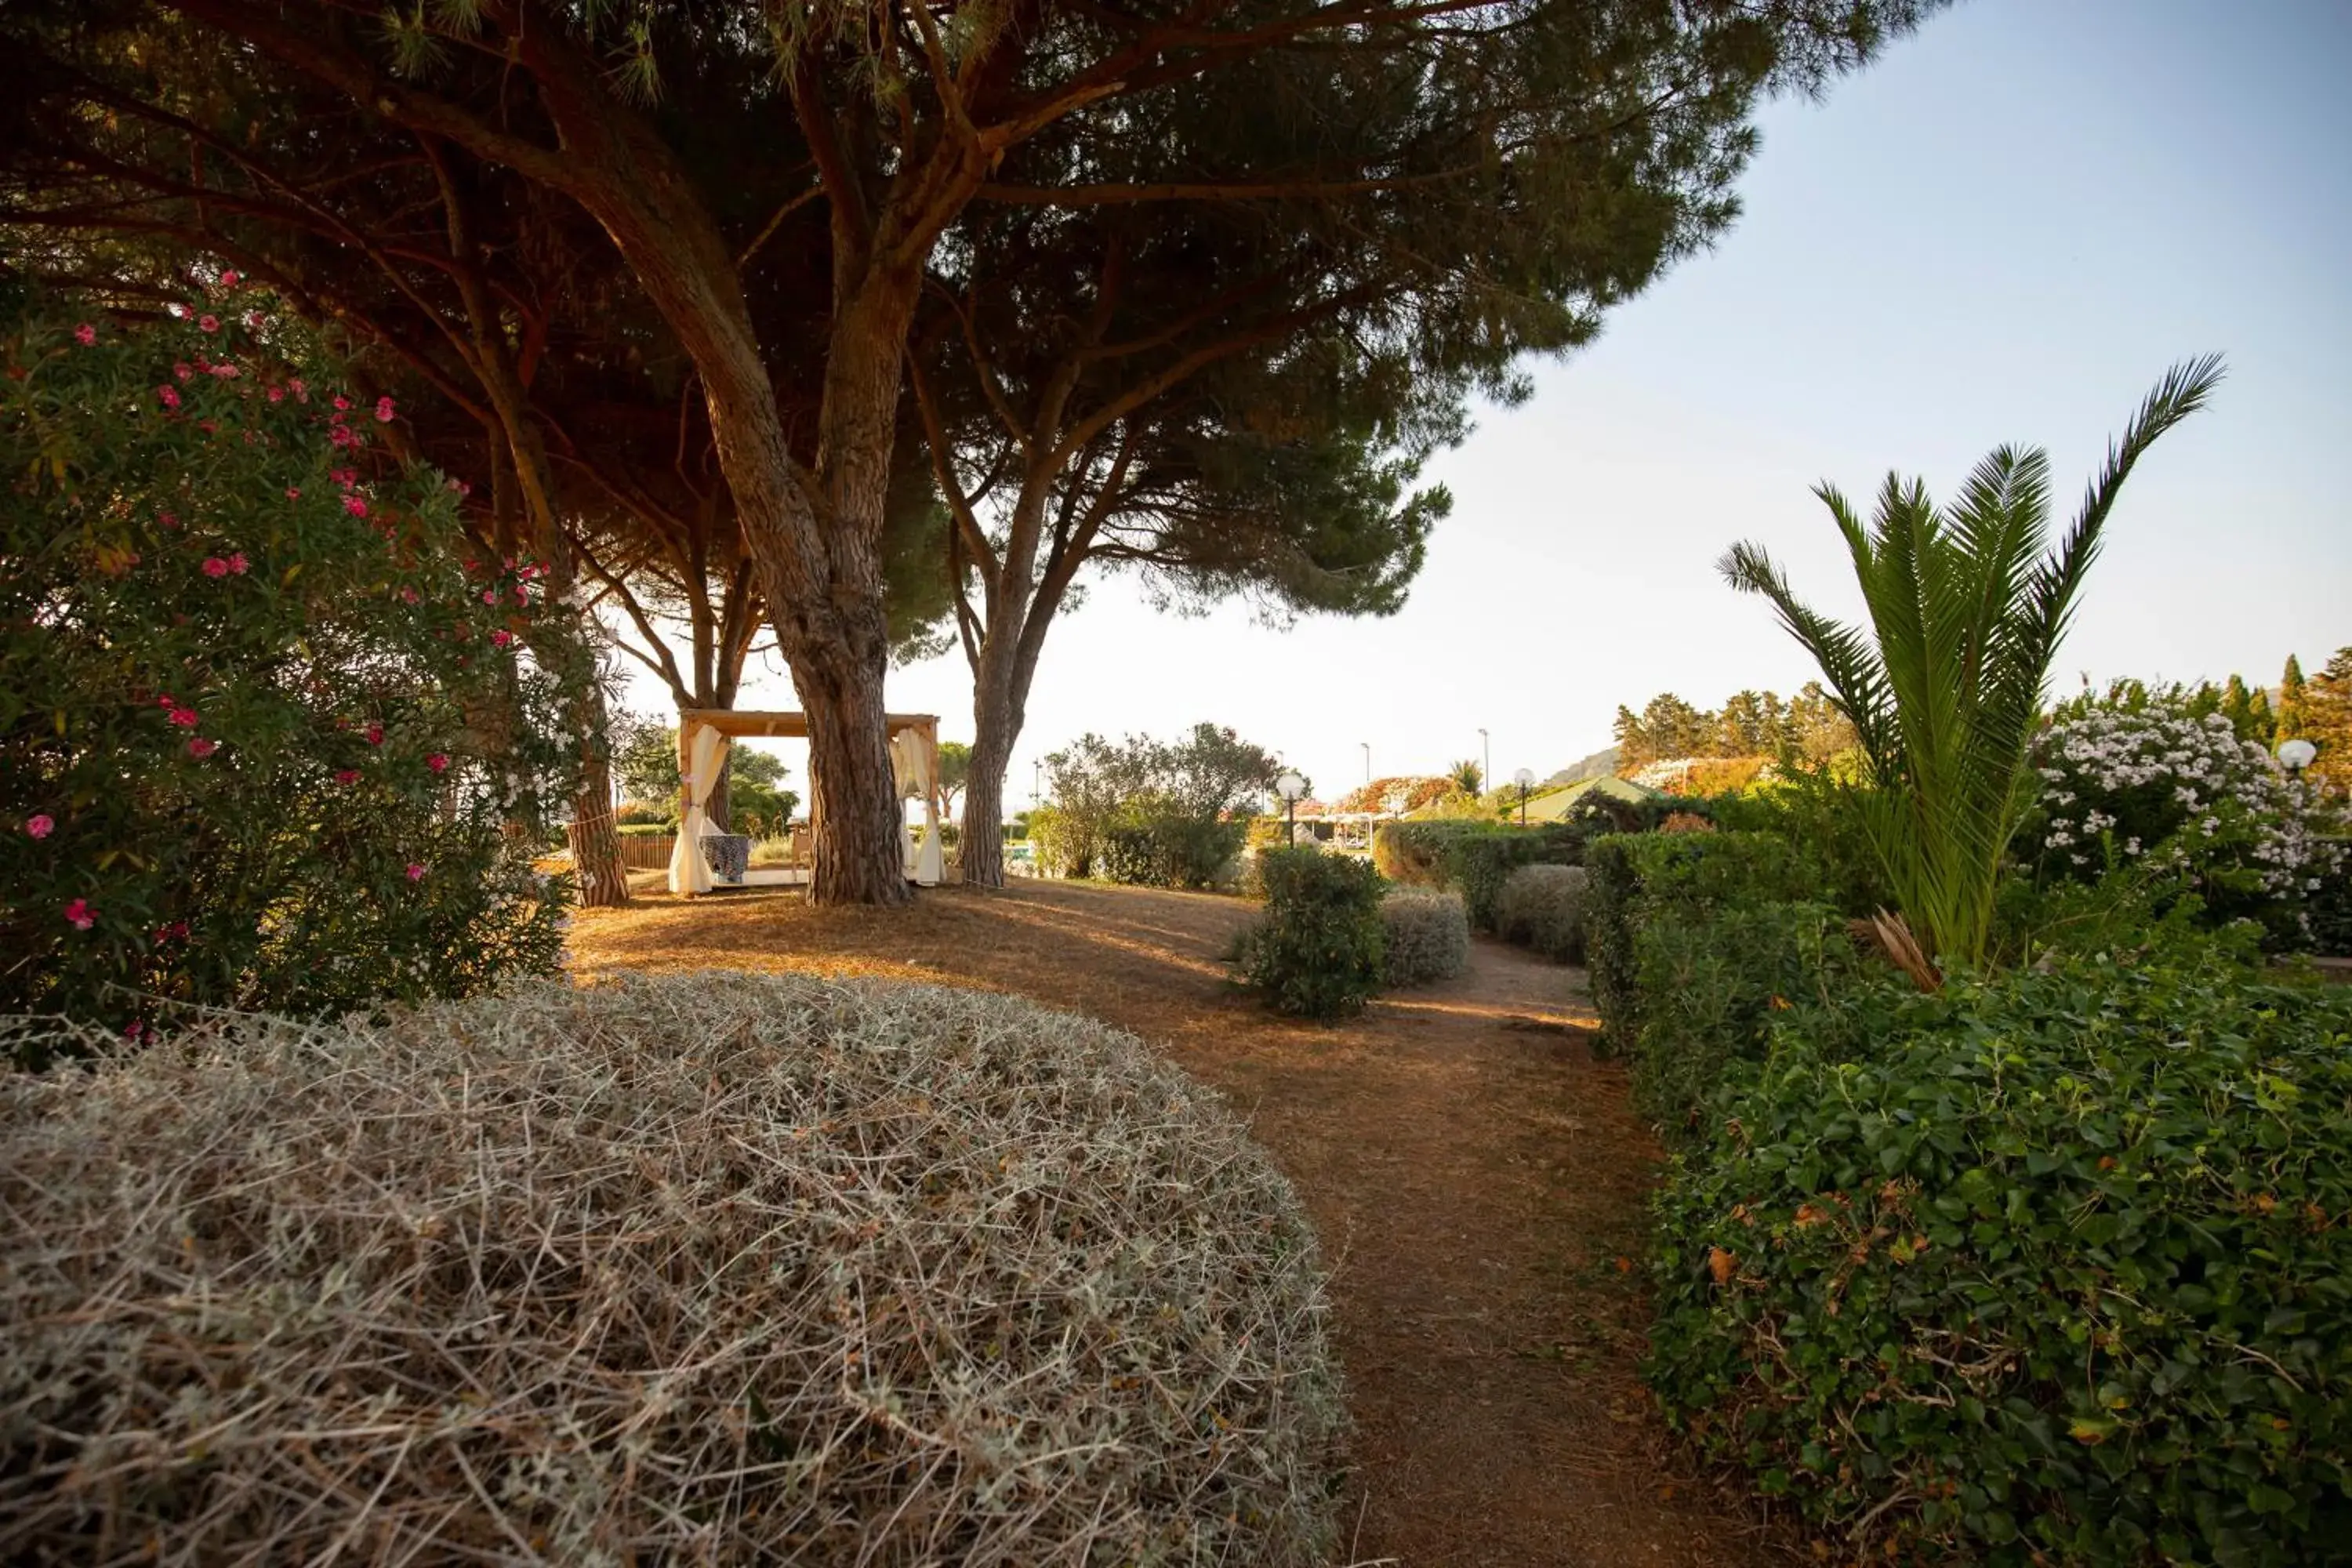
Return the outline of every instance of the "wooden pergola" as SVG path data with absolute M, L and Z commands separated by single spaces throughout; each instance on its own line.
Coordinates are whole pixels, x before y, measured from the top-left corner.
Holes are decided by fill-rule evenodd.
M 912 762 L 919 767 L 920 784 L 915 797 L 923 799 L 929 842 L 938 843 L 941 816 L 939 758 L 939 720 L 936 715 L 888 713 L 886 723 L 903 800 Z M 690 775 L 693 741 L 698 731 L 708 729 L 732 741 L 741 738 L 807 738 L 810 732 L 806 714 L 799 711 L 695 709 L 679 711 L 678 752 L 682 782 Z M 819 828 L 819 807 L 813 757 L 810 763 L 809 818 L 812 839 Z M 680 824 L 691 804 L 691 784 L 681 782 Z

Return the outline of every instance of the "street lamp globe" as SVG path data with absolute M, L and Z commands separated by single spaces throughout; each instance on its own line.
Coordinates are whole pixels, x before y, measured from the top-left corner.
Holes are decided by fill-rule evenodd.
M 2282 764 L 2291 772 L 2299 773 L 2315 760 L 2318 749 L 2308 739 L 2295 738 L 2281 743 L 2277 749 L 2277 756 Z
M 1295 806 L 1306 792 L 1306 781 L 1295 771 L 1285 770 L 1275 782 L 1275 789 L 1285 804 L 1286 835 L 1286 845 L 1295 847 Z
M 1535 781 L 1535 776 L 1530 769 L 1522 767 L 1515 772 L 1513 776 L 1515 784 L 1523 789 L 1530 788 Z

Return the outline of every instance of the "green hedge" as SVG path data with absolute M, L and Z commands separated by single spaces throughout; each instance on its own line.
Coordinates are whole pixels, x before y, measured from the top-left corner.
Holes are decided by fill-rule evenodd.
M 2055 1564 L 2221 1563 L 2266 1568 L 2352 1561 L 2352 990 L 2254 985 L 2248 971 L 2212 960 L 2139 968 L 2079 959 L 1921 996 L 1893 982 L 1868 988 L 1870 1026 L 1837 1025 L 1824 1047 L 1813 1007 L 1781 1014 L 1765 1064 L 1737 1068 L 1737 1118 L 1675 1163 L 1658 1205 L 1660 1312 L 1648 1373 L 1673 1420 L 1711 1455 L 1742 1463 L 1874 1561 L 1950 1557 Z
M 1481 931 L 1495 931 L 1497 901 L 1506 880 L 1516 868 L 1531 864 L 1573 865 L 1581 863 L 1588 833 L 1583 827 L 1550 823 L 1528 828 L 1471 820 L 1398 821 L 1381 826 L 1374 837 L 1374 862 L 1385 876 L 1407 885 L 1454 889 L 1462 895 L 1472 926 Z
M 1255 864 L 1268 900 L 1265 918 L 1247 932 L 1238 957 L 1246 978 L 1279 1011 L 1316 1017 L 1335 1017 L 1356 1014 L 1379 989 L 1383 977 L 1384 935 L 1382 910 L 1383 880 L 1370 862 L 1304 847 L 1261 851 Z
M 1199 889 L 1214 886 L 1241 848 L 1249 830 L 1244 821 L 1199 820 L 1171 816 L 1111 826 L 1103 835 L 1095 868 L 1111 881 L 1144 886 Z
M 1636 936 L 1647 924 L 1681 919 L 1730 903 L 1807 901 L 1819 895 L 1821 869 L 1799 846 L 1773 833 L 1748 831 L 1605 836 L 1586 846 L 1586 957 L 1590 987 L 1602 1024 L 1600 1046 L 1606 1054 L 1632 1054 L 1640 1043 L 1646 993 L 1642 982 Z

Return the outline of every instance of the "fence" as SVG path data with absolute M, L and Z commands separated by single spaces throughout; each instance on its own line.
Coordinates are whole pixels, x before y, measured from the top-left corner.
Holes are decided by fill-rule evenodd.
M 676 843 L 675 835 L 621 835 L 618 839 L 623 865 L 631 870 L 667 869 Z

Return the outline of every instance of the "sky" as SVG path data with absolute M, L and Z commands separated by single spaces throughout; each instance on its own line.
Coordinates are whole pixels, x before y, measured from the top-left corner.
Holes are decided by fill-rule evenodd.
M 1966 0 L 1822 96 L 1768 105 L 1735 228 L 1612 315 L 1601 341 L 1564 361 L 1534 364 L 1535 396 L 1516 409 L 1482 409 L 1471 437 L 1429 468 L 1455 498 L 1407 605 L 1392 617 L 1262 626 L 1240 605 L 1192 618 L 1158 613 L 1122 578 L 1101 579 L 1051 633 L 1006 790 L 1008 810 L 1030 800 L 1034 760 L 1083 732 L 1173 734 L 1211 720 L 1280 753 L 1330 799 L 1372 773 L 1440 773 L 1456 759 L 1491 757 L 1491 777 L 1547 773 L 1610 743 L 1613 712 L 1668 689 L 1706 708 L 1743 687 L 1793 691 L 1815 672 L 1760 601 L 1731 592 L 1714 563 L 1738 539 L 1765 543 L 1817 607 L 1857 615 L 1850 565 L 1811 486 L 1825 478 L 1864 502 L 1893 467 L 1948 498 L 1977 458 L 2002 442 L 2048 448 L 2062 523 L 2132 410 L 2171 363 L 2208 351 L 2226 353 L 2231 373 L 2210 406 L 2163 438 L 2126 484 L 2054 679 L 2276 678 L 2290 652 L 2314 668 L 2352 634 L 2352 3 L 2334 0 Z M 889 708 L 940 714 L 945 740 L 971 739 L 971 679 L 960 652 L 891 672 Z M 747 681 L 741 707 L 796 706 L 773 659 Z M 663 712 L 663 689 L 640 680 L 629 705 Z

